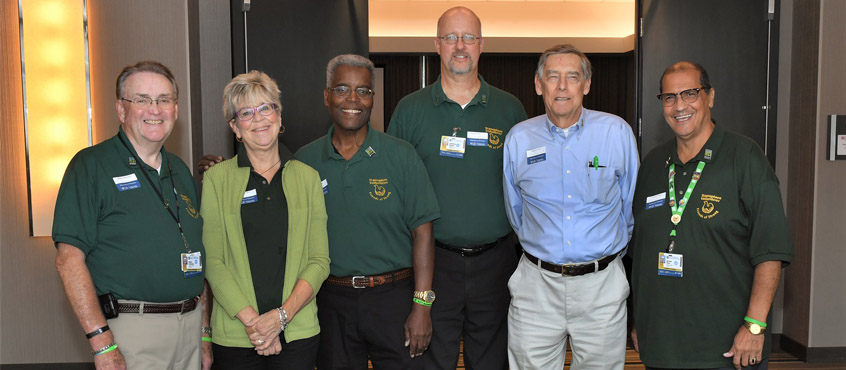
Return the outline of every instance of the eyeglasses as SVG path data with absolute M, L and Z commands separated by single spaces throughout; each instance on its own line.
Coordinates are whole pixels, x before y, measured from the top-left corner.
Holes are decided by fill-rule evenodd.
M 339 85 L 329 89 L 338 97 L 348 97 L 354 89 L 356 95 L 360 98 L 370 98 L 374 93 L 372 89 L 364 87 L 360 87 L 353 89 L 348 86 L 344 85 Z
M 149 108 L 155 102 L 159 108 L 167 110 L 173 108 L 176 103 L 177 99 L 170 97 L 162 97 L 158 99 L 154 99 L 147 97 L 136 97 L 131 99 L 121 98 L 121 100 L 129 102 L 133 105 L 137 107 Z
M 449 34 L 439 37 L 439 38 L 449 45 L 456 44 L 460 38 L 464 44 L 470 45 L 475 44 L 479 37 L 471 34 L 465 34 L 460 37 L 454 34 Z
M 689 104 L 695 103 L 698 99 L 700 90 L 704 89 L 707 90 L 707 88 L 702 87 L 698 88 L 689 89 L 676 93 L 666 93 L 658 94 L 657 97 L 663 104 L 666 107 L 674 106 L 677 102 L 678 96 L 680 96 L 683 101 Z
M 240 121 L 249 121 L 255 117 L 253 116 L 257 113 L 262 116 L 269 116 L 278 110 L 278 106 L 274 103 L 266 103 L 253 108 L 242 108 L 236 112 L 236 118 Z

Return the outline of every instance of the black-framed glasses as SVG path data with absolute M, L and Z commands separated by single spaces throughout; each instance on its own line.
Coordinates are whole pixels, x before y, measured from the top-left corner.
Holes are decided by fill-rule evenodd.
M 669 107 L 675 105 L 679 96 L 680 96 L 683 101 L 689 104 L 695 103 L 698 99 L 700 90 L 704 89 L 707 90 L 707 88 L 701 87 L 700 88 L 696 88 L 684 90 L 678 93 L 666 93 L 658 94 L 657 97 L 662 103 L 665 107 Z
M 253 108 L 242 108 L 236 112 L 236 116 L 239 121 L 249 121 L 254 118 L 255 114 L 257 113 L 262 116 L 268 116 L 277 111 L 278 107 L 276 103 L 266 103 Z
M 157 99 L 153 99 L 149 97 L 136 97 L 131 99 L 121 98 L 121 100 L 128 102 L 137 107 L 149 108 L 155 102 L 157 106 L 161 109 L 167 110 L 173 108 L 176 103 L 177 99 L 170 97 L 161 97 Z
M 360 87 L 353 89 L 351 87 L 344 85 L 340 85 L 328 89 L 333 92 L 333 94 L 339 97 L 348 97 L 353 90 L 359 98 L 371 98 L 374 93 L 372 89 L 365 87 Z
M 457 43 L 460 38 L 464 44 L 471 45 L 476 43 L 479 37 L 471 34 L 465 34 L 460 37 L 451 33 L 446 35 L 439 37 L 444 43 L 452 45 Z

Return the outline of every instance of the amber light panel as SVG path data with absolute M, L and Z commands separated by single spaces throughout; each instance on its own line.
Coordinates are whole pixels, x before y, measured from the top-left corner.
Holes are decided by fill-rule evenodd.
M 32 236 L 50 236 L 57 193 L 66 167 L 73 155 L 81 149 L 91 145 L 90 103 L 86 59 L 85 0 L 19 0 L 22 66 L 27 150 L 27 166 L 30 212 L 30 231 Z

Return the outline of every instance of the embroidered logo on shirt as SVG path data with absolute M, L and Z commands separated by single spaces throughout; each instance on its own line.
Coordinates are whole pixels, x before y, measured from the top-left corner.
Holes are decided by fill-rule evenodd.
M 369 193 L 371 197 L 375 200 L 382 201 L 387 199 L 392 194 L 385 187 L 388 183 L 388 179 L 369 179 L 369 183 L 374 186 L 374 190 Z
M 722 197 L 714 195 L 702 194 L 701 197 L 702 202 L 702 206 L 697 209 L 697 214 L 700 218 L 705 219 L 710 219 L 714 217 L 719 214 L 719 210 L 716 210 L 717 203 L 719 203 Z
M 488 147 L 492 149 L 498 149 L 502 147 L 504 143 L 501 140 L 501 136 L 504 131 L 497 129 L 493 128 L 485 127 L 485 130 L 488 134 Z
M 186 203 L 186 210 L 191 217 L 195 218 L 195 219 L 199 217 L 199 213 L 193 205 L 190 198 L 188 196 L 180 194 L 181 199 Z

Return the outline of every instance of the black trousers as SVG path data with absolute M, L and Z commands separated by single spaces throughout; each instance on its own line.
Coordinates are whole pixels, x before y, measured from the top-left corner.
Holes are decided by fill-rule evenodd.
M 282 344 L 282 350 L 279 354 L 270 356 L 259 355 L 254 348 L 228 347 L 213 344 L 214 365 L 221 370 L 279 370 L 283 369 L 310 370 L 314 369 L 320 335 L 285 343 L 284 337 L 280 337 Z
M 478 256 L 467 257 L 436 247 L 433 288 L 438 297 L 432 307 L 433 336 L 429 349 L 424 353 L 425 369 L 435 369 L 456 370 L 460 349 L 460 339 L 464 339 L 464 364 L 466 369 L 492 370 L 507 369 L 507 315 L 511 296 L 507 284 L 517 265 L 515 247 L 516 237 L 506 238 L 493 248 Z
M 761 362 L 757 364 L 752 366 L 742 367 L 741 370 L 768 370 L 768 360 L 766 359 Z M 733 366 L 724 367 L 709 369 L 697 369 L 700 370 L 733 370 L 737 369 Z M 645 367 L 645 369 L 650 370 L 663 370 L 665 369 L 649 367 Z
M 413 279 L 409 278 L 398 282 L 385 284 L 372 288 L 363 288 L 341 287 L 324 283 L 317 296 L 318 316 L 321 328 L 321 336 L 317 364 L 319 370 L 351 370 L 368 369 L 368 358 L 376 370 L 415 369 L 422 369 L 422 357 L 411 358 L 405 343 L 404 325 L 413 305 Z

